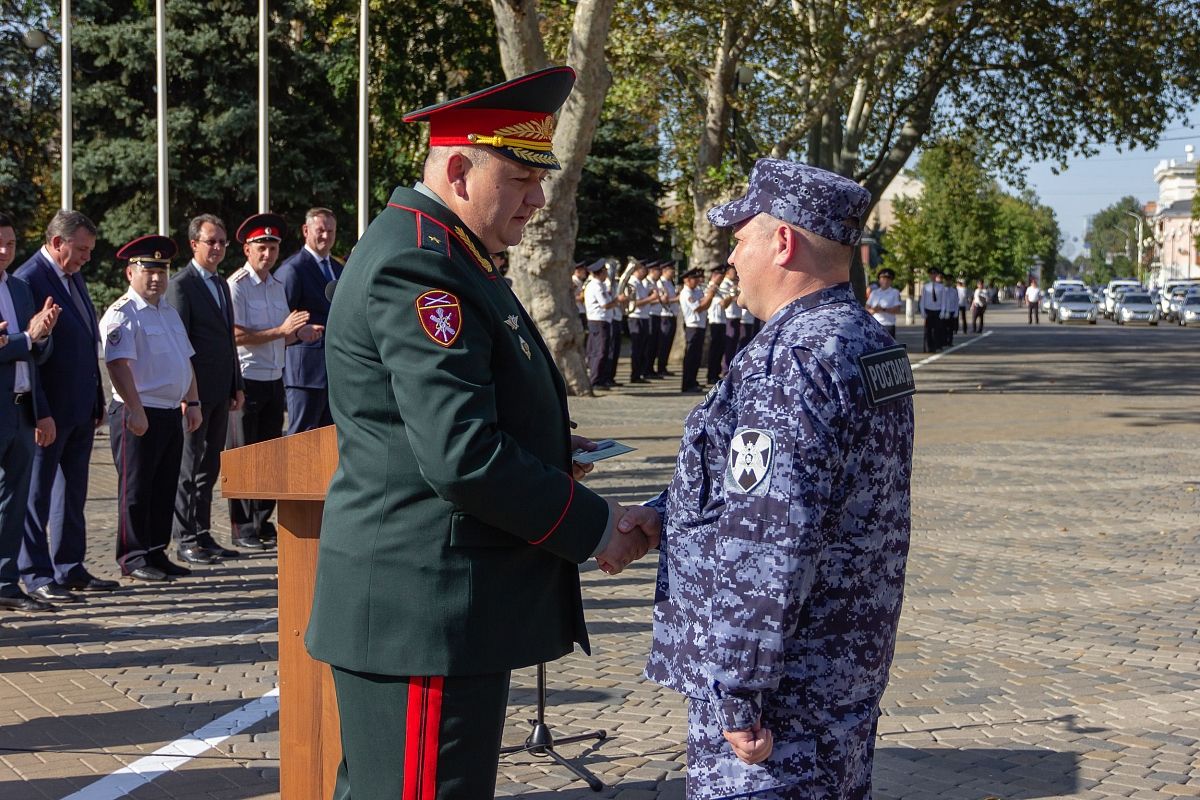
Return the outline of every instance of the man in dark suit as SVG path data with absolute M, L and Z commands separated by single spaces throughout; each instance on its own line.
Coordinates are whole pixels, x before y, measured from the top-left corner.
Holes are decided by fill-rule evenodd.
M 301 229 L 305 242 L 304 246 L 280 265 L 274 277 L 283 282 L 289 307 L 293 311 L 307 311 L 310 325 L 325 326 L 330 306 L 326 288 L 342 276 L 342 264 L 330 255 L 336 236 L 336 219 L 330 209 L 317 207 L 308 211 Z M 288 418 L 288 435 L 332 424 L 329 408 L 325 362 L 325 338 L 321 336 L 310 342 L 298 340 L 286 348 L 284 378 Z
M 343 757 L 334 794 L 339 797 L 435 797 L 444 800 L 492 798 L 511 669 L 559 658 L 587 641 L 577 564 L 596 556 L 607 570 L 619 571 L 649 545 L 643 533 L 613 531 L 626 510 L 579 484 L 573 466 L 565 385 L 537 328 L 487 255 L 520 243 L 526 220 L 546 202 L 541 182 L 558 163 L 551 149 L 554 115 L 575 82 L 572 69 L 557 66 L 405 117 L 432 122 L 431 147 L 422 184 L 394 190 L 389 204 L 356 247 L 330 308 L 327 353 L 331 409 L 337 430 L 339 461 L 325 505 L 313 609 L 306 642 L 313 657 L 332 665 L 340 719 Z
M 36 407 L 38 392 L 36 364 L 42 361 L 51 351 L 49 338 L 62 310 L 48 297 L 36 313 L 32 292 L 24 281 L 6 273 L 15 257 L 16 237 L 12 219 L 0 213 L 0 608 L 26 612 L 55 610 L 55 606 L 42 598 L 38 589 L 30 596 L 21 591 L 18 559 L 21 550 L 35 444 L 35 421 L 48 413 Z
M 203 214 L 191 220 L 188 231 L 193 260 L 170 280 L 166 296 L 181 318 L 194 351 L 192 360 L 201 406 L 201 425 L 185 436 L 174 511 L 173 534 L 177 541 L 180 560 L 195 564 L 210 564 L 239 554 L 217 544 L 211 533 L 211 511 L 213 491 L 219 470 L 220 453 L 225 445 L 230 412 L 241 407 L 243 400 L 243 386 L 233 334 L 232 303 L 227 284 L 216 272 L 227 251 L 228 239 L 224 223 L 215 215 Z
M 85 567 L 87 531 L 84 510 L 95 430 L 104 416 L 104 398 L 98 359 L 98 318 L 80 271 L 89 259 L 96 240 L 96 227 L 83 213 L 60 209 L 47 227 L 44 246 L 13 273 L 30 285 L 36 307 L 50 299 L 62 309 L 54 334 L 54 349 L 37 369 L 37 406 L 40 412 L 35 431 L 36 444 L 20 562 L 23 583 L 31 594 L 50 602 L 73 602 L 81 599 L 70 590 L 116 590 L 118 582 L 93 577 Z

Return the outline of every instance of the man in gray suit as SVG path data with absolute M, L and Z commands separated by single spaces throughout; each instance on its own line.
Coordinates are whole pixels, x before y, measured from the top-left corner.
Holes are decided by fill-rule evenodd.
M 55 606 L 45 600 L 27 595 L 20 588 L 18 558 L 21 547 L 34 453 L 35 420 L 47 412 L 34 409 L 37 370 L 33 368 L 50 354 L 50 335 L 62 309 L 48 297 L 40 311 L 35 312 L 33 293 L 23 280 L 8 275 L 7 270 L 15 258 L 16 239 L 14 225 L 9 217 L 0 213 L 0 608 L 25 612 L 56 610 Z
M 187 332 L 194 352 L 192 360 L 201 406 L 202 421 L 198 428 L 185 436 L 174 514 L 173 534 L 177 541 L 179 559 L 192 564 L 214 564 L 221 558 L 237 557 L 238 552 L 219 546 L 211 534 L 211 510 L 213 491 L 219 470 L 219 459 L 226 440 L 230 411 L 239 409 L 243 402 L 243 386 L 233 334 L 232 303 L 227 284 L 216 272 L 227 251 L 228 239 L 224 223 L 215 215 L 203 214 L 191 220 L 188 233 L 193 256 L 191 262 L 171 278 L 167 293 L 168 302 L 177 310 Z

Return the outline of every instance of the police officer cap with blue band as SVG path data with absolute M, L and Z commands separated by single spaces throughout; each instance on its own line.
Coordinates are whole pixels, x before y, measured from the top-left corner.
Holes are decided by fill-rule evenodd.
M 853 181 L 825 170 L 779 159 L 759 159 L 752 170 L 747 191 L 743 197 L 709 210 L 706 216 L 716 227 L 733 227 L 762 213 L 844 245 L 851 246 L 859 241 L 863 220 L 870 204 L 870 193 Z

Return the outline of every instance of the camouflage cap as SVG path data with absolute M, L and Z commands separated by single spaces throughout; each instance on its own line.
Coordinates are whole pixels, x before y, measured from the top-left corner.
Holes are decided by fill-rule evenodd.
M 815 167 L 777 159 L 759 159 L 752 169 L 746 194 L 742 197 L 707 211 L 708 220 L 718 227 L 732 227 L 763 213 L 845 245 L 854 245 L 859 241 L 863 220 L 870 203 L 870 193 L 849 179 Z

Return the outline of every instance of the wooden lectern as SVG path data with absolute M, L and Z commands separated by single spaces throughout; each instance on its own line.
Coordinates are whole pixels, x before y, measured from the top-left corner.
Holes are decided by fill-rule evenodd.
M 277 499 L 278 540 L 278 601 L 280 713 L 280 800 L 327 800 L 331 797 L 336 771 L 341 758 L 338 715 L 332 679 L 328 665 L 310 659 L 304 644 L 314 589 L 321 520 L 327 488 L 338 461 L 335 427 L 330 426 L 274 440 L 225 451 L 222 455 L 222 495 L 227 499 Z

